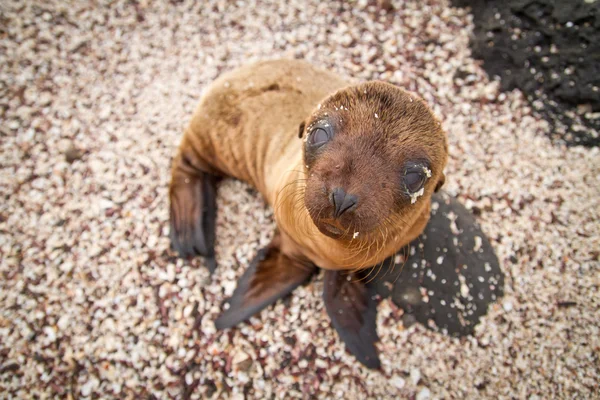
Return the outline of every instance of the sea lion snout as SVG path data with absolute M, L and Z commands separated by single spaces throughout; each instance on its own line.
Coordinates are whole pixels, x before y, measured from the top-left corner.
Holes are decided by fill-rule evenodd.
M 353 211 L 358 205 L 358 198 L 356 195 L 347 193 L 344 189 L 340 187 L 335 187 L 331 192 L 329 196 L 330 202 L 333 207 L 333 217 L 336 219 L 343 215 L 342 214 Z
M 355 232 L 365 235 L 381 224 L 381 220 L 393 212 L 395 186 L 387 182 L 395 176 L 390 164 L 389 157 L 373 147 L 370 136 L 352 136 L 351 132 L 339 128 L 337 137 L 313 155 L 308 170 L 305 193 L 305 205 L 314 223 L 324 235 L 338 239 L 354 239 Z M 382 183 L 387 184 L 387 188 L 382 188 Z

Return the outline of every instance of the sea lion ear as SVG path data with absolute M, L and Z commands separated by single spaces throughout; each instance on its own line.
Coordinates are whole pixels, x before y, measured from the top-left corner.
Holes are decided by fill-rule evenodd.
M 437 192 L 438 192 L 440 188 L 444 185 L 445 181 L 445 177 L 444 173 L 442 173 L 436 184 L 434 191 Z
M 300 123 L 299 128 L 298 137 L 301 138 L 303 137 L 303 133 L 305 128 L 305 123 L 304 121 Z

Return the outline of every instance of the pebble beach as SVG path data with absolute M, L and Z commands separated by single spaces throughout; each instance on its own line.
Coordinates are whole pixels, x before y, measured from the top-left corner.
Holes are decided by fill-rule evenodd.
M 231 399 L 388 399 L 502 399 L 597 398 L 600 378 L 600 148 L 567 145 L 552 139 L 551 126 L 535 112 L 519 89 L 505 93 L 472 56 L 468 42 L 474 26 L 468 9 L 452 7 L 446 0 L 392 1 L 393 10 L 381 10 L 374 1 L 304 1 L 117 1 L 104 3 L 53 1 L 3 1 L 0 5 L 0 365 L 0 398 Z M 401 311 L 387 298 L 377 306 L 381 371 L 367 370 L 349 354 L 331 326 L 322 301 L 323 273 L 237 328 L 217 332 L 213 322 L 255 253 L 270 242 L 274 228 L 271 210 L 253 188 L 229 179 L 219 186 L 216 248 L 218 268 L 211 277 L 202 259 L 180 260 L 169 248 L 168 186 L 171 161 L 184 129 L 206 86 L 222 73 L 246 63 L 271 58 L 300 58 L 358 81 L 382 79 L 416 93 L 429 103 L 448 134 L 449 154 L 444 190 L 471 210 L 492 244 L 504 275 L 504 296 L 491 305 L 472 335 L 457 338 L 427 329 L 419 323 L 404 327 Z

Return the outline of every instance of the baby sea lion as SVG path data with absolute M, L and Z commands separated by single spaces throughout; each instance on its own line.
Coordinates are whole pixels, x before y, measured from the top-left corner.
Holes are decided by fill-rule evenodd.
M 378 369 L 379 361 L 374 343 L 377 339 L 375 327 L 375 303 L 360 278 L 363 269 L 380 263 L 419 235 L 429 219 L 431 194 L 444 183 L 443 171 L 447 158 L 447 146 L 444 132 L 426 104 L 418 97 L 390 84 L 378 81 L 354 84 L 334 74 L 295 60 L 273 60 L 248 65 L 222 75 L 208 88 L 185 131 L 178 153 L 173 161 L 170 188 L 170 236 L 173 249 L 183 256 L 204 255 L 211 272 L 216 266 L 214 250 L 217 182 L 224 177 L 234 177 L 255 186 L 273 208 L 277 230 L 271 243 L 258 254 L 239 281 L 228 308 L 216 321 L 217 328 L 224 329 L 243 321 L 307 281 L 319 267 L 325 270 L 325 304 L 334 326 L 352 353 L 367 366 Z

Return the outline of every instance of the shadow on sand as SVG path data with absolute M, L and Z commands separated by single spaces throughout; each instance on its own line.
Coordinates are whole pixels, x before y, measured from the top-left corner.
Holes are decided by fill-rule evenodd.
M 489 305 L 503 295 L 504 276 L 499 266 L 498 260 L 489 242 L 471 213 L 460 203 L 446 193 L 441 192 L 433 196 L 431 218 L 425 230 L 420 237 L 395 256 L 384 261 L 382 271 L 394 263 L 389 272 L 375 278 L 367 285 L 383 298 L 390 297 L 393 302 L 404 311 L 403 322 L 406 327 L 418 322 L 431 329 L 453 336 L 461 336 L 471 334 L 481 317 L 486 314 Z

